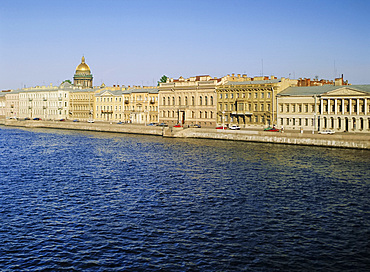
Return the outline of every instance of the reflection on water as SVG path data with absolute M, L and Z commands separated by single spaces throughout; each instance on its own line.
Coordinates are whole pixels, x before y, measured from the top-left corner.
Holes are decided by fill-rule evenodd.
M 0 127 L 0 140 L 0 221 L 0 271 L 56 270 L 77 271 L 318 271 L 364 271 L 370 267 L 369 251 L 370 224 L 369 195 L 370 182 L 369 173 L 370 151 L 354 150 L 191 139 L 174 139 L 148 136 L 35 129 L 15 129 Z

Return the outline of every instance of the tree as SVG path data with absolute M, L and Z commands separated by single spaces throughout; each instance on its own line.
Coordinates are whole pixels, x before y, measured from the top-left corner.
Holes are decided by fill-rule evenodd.
M 70 83 L 71 84 L 72 84 L 71 80 L 67 80 L 69 79 L 65 80 L 62 82 L 62 84 L 66 82 Z
M 168 78 L 166 75 L 163 75 L 160 79 L 160 81 L 158 81 L 158 85 L 159 87 L 159 83 L 166 83 Z

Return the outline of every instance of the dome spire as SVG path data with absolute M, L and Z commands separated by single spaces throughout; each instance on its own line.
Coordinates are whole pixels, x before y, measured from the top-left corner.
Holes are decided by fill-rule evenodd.
M 80 62 L 85 63 L 85 58 L 83 54 L 82 59 L 82 61 Z

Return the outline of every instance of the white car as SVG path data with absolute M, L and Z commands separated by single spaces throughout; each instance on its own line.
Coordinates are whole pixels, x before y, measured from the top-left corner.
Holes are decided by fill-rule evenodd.
M 320 134 L 333 134 L 336 132 L 332 130 L 323 130 L 318 132 Z
M 88 123 L 94 123 L 94 120 L 88 120 Z
M 233 125 L 229 127 L 231 130 L 240 130 L 240 127 L 236 125 Z

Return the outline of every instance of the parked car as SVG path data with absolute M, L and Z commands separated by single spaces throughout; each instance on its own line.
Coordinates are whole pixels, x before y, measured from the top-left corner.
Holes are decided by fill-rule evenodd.
M 61 119 L 58 121 L 65 121 L 65 119 Z
M 94 123 L 94 120 L 89 120 L 86 122 L 90 123 Z
M 24 120 L 31 120 L 29 119 L 31 118 L 28 117 L 24 118 Z
M 218 129 L 222 129 L 226 130 L 228 128 L 225 126 L 219 126 L 215 128 Z
M 229 127 L 229 129 L 234 130 L 240 130 L 240 127 L 236 125 L 233 125 Z
M 73 122 L 79 122 L 79 120 L 78 119 L 74 119 Z
M 41 118 L 36 118 L 38 117 L 34 118 L 32 119 L 34 120 L 41 120 Z
M 167 127 L 169 126 L 165 123 L 161 123 L 157 126 Z
M 178 125 L 174 125 L 173 127 L 180 128 L 183 126 L 180 124 L 176 124 Z
M 121 121 L 119 122 L 116 123 L 118 124 L 123 124 Z
M 197 124 L 196 124 L 192 127 L 197 128 L 201 128 L 201 125 Z
M 147 126 L 157 126 L 159 124 L 157 123 L 151 123 L 147 124 Z
M 264 131 L 277 132 L 281 131 L 275 127 L 267 127 L 269 128 L 265 128 Z
M 336 132 L 332 130 L 323 130 L 318 132 L 320 134 L 333 134 Z

